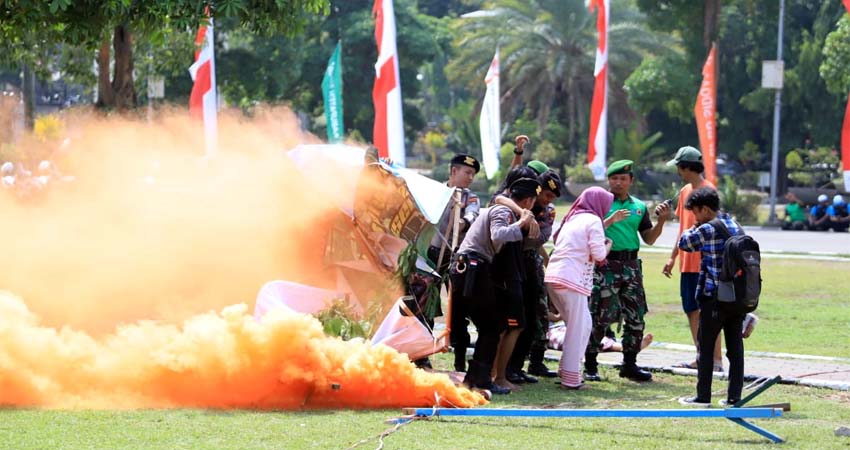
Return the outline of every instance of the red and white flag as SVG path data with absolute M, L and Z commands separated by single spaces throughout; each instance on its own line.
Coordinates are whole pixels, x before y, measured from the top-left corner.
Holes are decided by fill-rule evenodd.
M 705 172 L 705 178 L 713 185 L 717 186 L 716 159 L 716 82 L 715 76 L 716 72 L 716 46 L 712 45 L 702 71 L 703 79 L 694 106 L 694 110 Z
M 843 123 L 841 142 L 842 156 L 842 165 L 845 191 L 850 192 L 850 95 L 849 95 Z M 850 2 L 850 0 L 845 0 L 846 2 Z
M 607 77 L 608 55 L 608 33 L 610 0 L 590 0 L 589 6 L 590 12 L 597 10 L 597 22 L 598 42 L 594 72 L 595 80 L 590 119 L 590 134 L 588 142 L 588 164 L 596 180 L 605 180 L 606 165 L 607 129 L 607 92 L 608 82 Z
M 373 99 L 375 111 L 373 134 L 373 142 L 379 151 L 379 156 L 391 158 L 396 164 L 405 165 L 404 131 L 403 124 L 401 91 L 396 41 L 396 30 L 393 5 L 393 0 L 374 0 L 373 15 L 375 19 L 375 34 L 378 50 L 378 59 L 375 65 L 376 76 L 373 88 Z
M 844 112 L 844 125 L 841 129 L 841 166 L 844 173 L 844 190 L 850 193 L 850 94 L 847 97 L 847 108 Z M 844 0 L 844 5 L 847 9 L 847 13 L 850 14 L 850 0 Z
M 190 96 L 190 116 L 203 121 L 206 146 L 206 155 L 211 156 L 216 152 L 217 142 L 217 108 L 213 29 L 213 22 L 211 17 L 208 25 L 202 25 L 199 29 L 195 42 L 196 47 L 195 60 L 189 70 L 194 83 Z

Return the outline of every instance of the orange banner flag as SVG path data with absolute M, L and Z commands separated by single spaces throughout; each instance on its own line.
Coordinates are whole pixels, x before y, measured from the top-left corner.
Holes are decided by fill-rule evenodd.
M 716 45 L 713 44 L 702 70 L 703 80 L 698 93 L 694 109 L 703 161 L 705 169 L 705 179 L 717 186 L 716 161 L 716 84 Z

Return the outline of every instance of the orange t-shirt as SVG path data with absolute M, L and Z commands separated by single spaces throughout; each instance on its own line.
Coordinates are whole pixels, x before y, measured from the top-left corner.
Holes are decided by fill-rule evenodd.
M 679 218 L 679 229 L 675 245 L 677 245 L 684 230 L 690 229 L 696 222 L 695 215 L 690 211 L 685 209 L 685 204 L 693 189 L 689 182 L 680 190 L 676 209 L 676 213 Z M 701 252 L 686 252 L 679 250 L 680 264 L 679 262 L 680 272 L 687 273 L 696 273 L 700 271 Z M 717 188 L 707 180 L 703 180 L 702 184 L 697 188 L 706 187 Z

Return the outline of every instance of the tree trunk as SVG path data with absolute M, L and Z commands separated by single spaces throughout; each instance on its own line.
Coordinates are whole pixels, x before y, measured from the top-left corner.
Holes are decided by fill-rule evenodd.
M 720 0 L 706 0 L 704 12 L 704 45 L 707 50 L 711 47 L 712 44 L 717 38 L 719 30 L 719 14 L 721 6 L 720 4 Z
M 569 128 L 569 149 L 568 162 L 571 166 L 576 164 L 577 146 L 577 112 L 576 110 L 577 106 L 575 90 L 570 85 L 570 92 L 568 92 L 568 103 L 567 108 Z
M 110 36 L 106 33 L 102 40 L 98 53 L 98 92 L 96 105 L 101 108 L 108 108 L 114 106 L 114 94 L 112 90 L 110 71 Z
M 137 104 L 137 97 L 134 87 L 133 72 L 134 68 L 133 63 L 132 34 L 127 24 L 115 26 L 113 37 L 114 63 L 114 76 L 112 82 L 112 90 L 114 97 L 114 105 L 117 110 L 125 110 L 135 108 Z
M 23 65 L 22 95 L 24 106 L 24 131 L 30 131 L 34 128 L 35 110 L 35 78 L 33 72 L 28 64 Z

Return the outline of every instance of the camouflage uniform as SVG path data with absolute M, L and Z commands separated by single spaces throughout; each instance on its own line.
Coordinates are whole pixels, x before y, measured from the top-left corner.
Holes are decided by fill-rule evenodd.
M 601 343 L 606 331 L 611 324 L 618 323 L 623 319 L 622 338 L 623 352 L 639 352 L 645 326 L 644 317 L 648 310 L 644 288 L 640 259 L 626 261 L 608 260 L 604 266 L 597 266 L 594 275 L 594 283 L 589 305 L 594 327 L 588 344 L 587 353 L 598 353 Z

